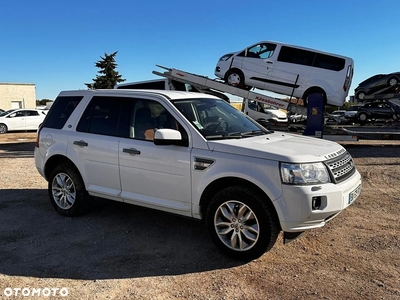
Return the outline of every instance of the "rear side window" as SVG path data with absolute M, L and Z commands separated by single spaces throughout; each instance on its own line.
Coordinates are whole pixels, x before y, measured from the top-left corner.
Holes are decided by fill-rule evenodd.
M 338 57 L 330 55 L 315 52 L 307 50 L 290 47 L 286 46 L 282 46 L 278 57 L 278 61 L 309 66 L 330 70 L 337 71 L 343 70 L 345 66 L 345 59 Z
M 113 97 L 93 97 L 91 101 L 85 110 L 77 127 L 77 132 L 85 132 L 113 136 L 118 136 L 118 132 L 120 117 L 122 110 L 122 103 L 123 98 Z
M 62 129 L 68 119 L 79 103 L 83 98 L 83 96 L 67 96 L 65 97 L 57 97 L 57 98 L 51 107 L 47 115 L 43 124 L 43 127 L 58 129 Z

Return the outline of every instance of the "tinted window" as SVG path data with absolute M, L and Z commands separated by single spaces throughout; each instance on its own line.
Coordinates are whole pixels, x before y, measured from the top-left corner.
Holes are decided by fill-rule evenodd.
M 315 54 L 314 52 L 285 46 L 282 46 L 278 57 L 278 61 L 286 62 L 291 63 L 303 65 L 312 66 Z
M 79 122 L 77 127 L 77 131 L 98 134 L 114 136 L 118 136 L 118 129 L 122 105 L 124 98 L 112 97 L 93 97 L 89 104 L 85 110 Z
M 68 97 L 58 97 L 53 104 L 50 109 L 45 119 L 43 127 L 59 129 L 63 128 L 63 127 L 70 116 L 83 97 L 81 96 L 72 96 Z
M 338 71 L 342 70 L 345 66 L 345 60 L 342 58 L 332 56 L 318 53 L 316 53 L 316 55 L 315 60 L 313 66 L 325 69 L 333 70 L 334 71 Z
M 27 116 L 38 116 L 39 114 L 39 112 L 37 111 L 27 111 L 26 114 L 27 112 Z
M 286 62 L 291 63 L 310 66 L 331 70 L 336 71 L 342 70 L 345 66 L 345 59 L 329 55 L 318 53 L 311 51 L 290 47 L 286 46 L 282 46 L 280 53 L 278 57 L 278 61 Z
M 161 80 L 163 81 L 144 82 L 142 83 L 137 83 L 124 85 L 118 86 L 118 89 L 148 89 L 165 90 L 165 81 Z

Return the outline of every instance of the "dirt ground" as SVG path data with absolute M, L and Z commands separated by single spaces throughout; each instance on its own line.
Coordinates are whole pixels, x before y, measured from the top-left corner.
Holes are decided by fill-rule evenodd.
M 33 155 L 35 133 L 0 134 L 0 299 L 245 299 L 400 299 L 400 142 L 350 142 L 344 145 L 352 155 L 363 178 L 363 190 L 357 201 L 323 228 L 310 231 L 291 243 L 283 245 L 281 235 L 274 248 L 260 258 L 248 263 L 233 261 L 221 255 L 212 243 L 202 222 L 120 203 L 103 200 L 88 214 L 78 218 L 68 218 L 58 215 L 51 206 L 47 193 L 47 184 L 35 169 Z

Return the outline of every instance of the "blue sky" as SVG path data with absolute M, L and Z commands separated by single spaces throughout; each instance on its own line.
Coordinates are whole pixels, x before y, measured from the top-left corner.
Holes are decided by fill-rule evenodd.
M 3 2 L 0 11 L 0 82 L 27 83 L 36 84 L 36 99 L 55 99 L 60 90 L 86 89 L 85 83 L 91 83 L 98 70 L 94 65 L 104 54 L 118 51 L 116 58 L 119 73 L 128 81 L 138 81 L 158 78 L 152 72 L 158 64 L 214 78 L 214 68 L 219 57 L 226 53 L 239 50 L 251 44 L 264 40 L 279 41 L 352 57 L 355 61 L 355 72 L 349 96 L 360 82 L 374 74 L 400 71 L 400 43 L 398 38 L 400 1 L 394 0 L 369 1 L 365 0 L 348 0 L 256 1 L 216 0 L 191 1 L 171 0 L 137 1 L 125 0 L 103 1 L 12 0 Z

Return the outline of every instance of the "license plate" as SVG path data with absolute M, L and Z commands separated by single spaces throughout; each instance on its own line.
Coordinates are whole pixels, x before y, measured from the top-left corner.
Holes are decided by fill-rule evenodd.
M 360 195 L 361 191 L 361 183 L 358 187 L 351 192 L 349 194 L 348 201 L 348 205 L 349 205 Z

